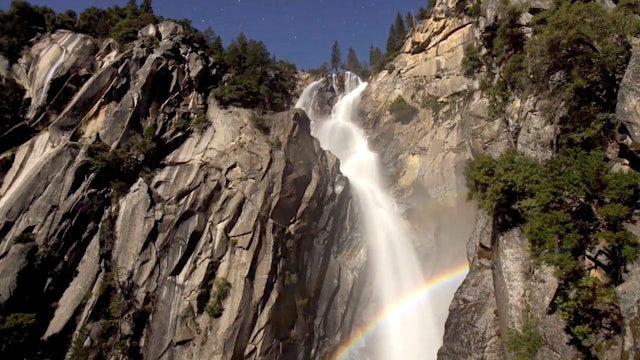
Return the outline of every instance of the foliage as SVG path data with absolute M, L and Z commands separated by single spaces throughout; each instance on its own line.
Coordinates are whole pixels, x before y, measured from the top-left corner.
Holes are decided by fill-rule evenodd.
M 289 107 L 291 103 L 296 84 L 295 79 L 297 69 L 294 65 L 284 61 L 276 61 L 267 50 L 263 42 L 248 39 L 242 32 L 228 47 L 224 55 L 224 63 L 231 76 L 229 80 L 212 93 L 221 105 L 226 106 L 230 105 L 264 110 L 281 111 Z
M 395 51 L 398 51 L 399 49 L 404 43 L 405 38 L 407 34 L 407 29 L 404 23 L 402 16 L 399 11 L 397 12 L 394 24 L 394 27 L 396 39 Z
M 617 301 L 614 287 L 610 286 L 604 286 L 597 278 L 587 275 L 570 284 L 570 288 L 555 300 L 559 315 L 566 321 L 571 333 L 575 336 L 582 346 L 586 346 L 593 345 L 595 330 L 606 326 L 610 326 L 611 313 L 617 313 Z M 619 318 L 613 322 L 613 326 L 619 328 Z
M 506 6 L 505 13 L 500 19 L 496 37 L 493 46 L 493 54 L 498 64 L 502 63 L 509 57 L 524 51 L 525 38 L 520 25 L 519 20 L 523 12 L 522 8 L 515 6 Z
M 384 55 L 380 49 L 380 48 L 372 46 L 371 44 L 369 55 L 369 64 L 374 74 L 379 72 L 383 69 L 384 65 Z
M 390 74 L 392 74 L 395 70 L 396 69 L 394 64 L 389 64 L 386 68 L 387 72 Z
M 293 272 L 287 271 L 285 272 L 284 283 L 286 286 L 290 285 L 294 285 L 297 283 L 298 279 L 297 274 Z
M 47 22 L 45 16 L 46 13 L 51 12 L 49 8 L 33 7 L 27 1 L 13 0 L 10 5 L 8 11 L 0 11 L 0 54 L 5 56 L 11 63 L 15 62 L 19 57 L 21 50 L 30 40 L 38 35 L 47 31 Z
M 329 73 L 329 65 L 325 60 L 318 68 L 313 69 L 309 69 L 306 71 L 313 75 L 322 76 L 323 76 Z
M 231 288 L 231 283 L 226 280 L 226 278 L 217 278 L 214 282 L 214 289 L 211 295 L 209 304 L 206 308 L 206 312 L 213 318 L 218 318 L 223 314 L 224 308 L 222 304 L 225 299 L 229 296 Z
M 428 95 L 424 97 L 423 98 L 421 104 L 421 105 L 423 109 L 427 108 L 431 110 L 434 114 L 438 114 L 441 109 L 441 106 L 438 100 L 438 97 L 433 95 Z
M 506 346 L 508 351 L 512 355 L 514 360 L 526 360 L 533 359 L 537 353 L 542 347 L 544 344 L 544 340 L 538 331 L 537 324 L 529 320 L 524 323 L 520 331 L 509 328 Z
M 6 133 L 9 129 L 21 121 L 23 109 L 23 101 L 24 91 L 14 80 L 9 78 L 3 79 L 0 74 L 0 133 L 2 134 Z
M 405 17 L 405 24 L 407 28 L 407 30 L 410 30 L 414 28 L 415 26 L 415 19 L 412 13 L 413 12 L 407 12 L 406 16 Z
M 337 72 L 342 66 L 342 56 L 340 47 L 337 40 L 333 42 L 331 53 L 331 68 L 335 71 Z
M 419 20 L 426 20 L 430 16 L 433 6 L 432 4 L 436 1 L 434 0 L 430 0 L 432 1 L 428 1 L 428 6 L 426 7 L 420 7 L 418 11 L 417 16 Z
M 90 351 L 84 345 L 85 342 L 89 335 L 86 327 L 82 326 L 76 335 L 73 339 L 70 347 L 68 360 L 84 360 L 90 358 Z
M 471 17 L 476 18 L 480 16 L 481 14 L 481 9 L 482 1 L 480 0 L 477 0 L 473 1 L 472 5 L 466 9 L 466 14 Z
M 35 236 L 36 235 L 31 232 L 24 232 L 14 238 L 13 242 L 17 244 L 24 244 L 31 243 L 35 241 Z
M 145 130 L 143 137 L 135 136 L 128 141 L 114 149 L 112 149 L 106 144 L 100 141 L 90 145 L 87 150 L 87 154 L 90 165 L 90 171 L 98 173 L 99 177 L 108 179 L 113 190 L 122 190 L 136 181 L 141 173 L 150 171 L 156 160 L 156 154 L 158 145 L 155 138 L 155 127 L 150 127 Z M 119 191 L 114 191 L 117 195 Z
M 580 259 L 586 257 L 587 253 L 604 242 L 606 251 L 613 264 L 609 274 L 616 284 L 622 281 L 621 273 L 628 261 L 632 261 L 638 253 L 638 242 L 626 229 L 624 223 L 633 221 L 633 211 L 640 203 L 640 173 L 634 172 L 623 174 L 610 172 L 611 165 L 603 162 L 603 152 L 595 150 L 589 152 L 579 149 L 566 149 L 543 164 L 515 151 L 510 151 L 495 159 L 488 156 L 481 156 L 474 161 L 469 174 L 471 194 L 482 208 L 497 216 L 500 231 L 521 225 L 531 244 L 532 252 L 537 259 L 555 267 L 556 274 L 564 286 L 557 296 L 558 312 L 567 322 L 571 334 L 582 343 L 589 343 L 590 334 L 619 326 L 619 318 L 615 304 L 615 297 L 611 286 L 602 284 L 589 276 Z
M 623 6 L 611 11 L 596 2 L 578 2 L 562 1 L 554 8 L 536 15 L 533 20 L 535 36 L 527 42 L 526 49 L 529 61 L 531 82 L 538 91 L 549 91 L 567 103 L 568 115 L 560 119 L 560 126 L 562 131 L 561 145 L 590 147 L 606 145 L 614 120 L 608 115 L 615 111 L 619 85 L 630 56 L 629 35 L 633 36 L 640 33 L 640 20 L 632 14 L 630 8 Z
M 158 22 L 158 18 L 150 13 L 141 12 L 137 10 L 133 10 L 127 13 L 125 17 L 116 23 L 110 33 L 110 36 L 115 40 L 121 44 L 126 44 L 136 39 L 138 31 L 147 25 Z
M 417 113 L 417 109 L 416 109 L 406 102 L 406 101 L 403 97 L 399 95 L 389 106 L 389 111 L 394 118 L 404 124 L 408 123 L 414 118 Z
M 401 48 L 404 43 L 405 39 L 407 35 L 407 30 L 401 15 L 398 11 L 393 25 L 391 25 L 389 31 L 386 46 L 386 52 L 389 57 L 394 57 L 398 52 Z
M 192 126 L 195 131 L 199 134 L 203 134 L 206 130 L 210 125 L 210 123 L 208 119 L 206 114 L 202 113 L 195 115 Z
M 389 54 L 393 54 L 397 51 L 396 46 L 397 48 L 398 38 L 399 37 L 397 34 L 394 25 L 390 25 L 386 45 L 386 53 Z
M 347 70 L 359 75 L 361 74 L 362 70 L 362 66 L 359 60 L 355 51 L 352 47 L 349 47 L 348 51 L 347 60 L 346 66 Z
M 36 314 L 30 313 L 12 313 L 5 316 L 0 315 L 0 343 L 3 345 L 0 348 L 0 354 L 11 354 L 15 350 L 19 349 L 27 344 L 33 336 L 32 334 L 37 326 L 37 318 Z
M 478 47 L 471 43 L 464 46 L 464 57 L 461 64 L 463 71 L 465 76 L 472 76 L 482 67 L 482 63 L 480 55 L 480 51 Z

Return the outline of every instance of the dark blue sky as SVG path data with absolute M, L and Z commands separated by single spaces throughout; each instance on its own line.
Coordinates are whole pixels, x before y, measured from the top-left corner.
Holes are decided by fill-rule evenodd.
M 384 50 L 389 27 L 394 20 L 398 9 L 403 15 L 410 11 L 417 13 L 419 6 L 426 6 L 428 0 L 154 0 L 152 4 L 155 13 L 163 17 L 180 19 L 189 17 L 195 26 L 203 30 L 209 26 L 224 39 L 225 45 L 242 30 L 251 38 L 264 41 L 272 54 L 281 59 L 286 59 L 303 68 L 317 67 L 324 61 L 329 61 L 331 49 L 334 40 L 338 40 L 345 58 L 349 45 L 355 48 L 361 61 L 367 60 L 370 43 L 379 46 Z M 30 0 L 31 4 L 46 5 L 57 11 L 63 11 L 70 8 L 78 12 L 90 6 L 105 8 L 116 4 L 124 6 L 128 0 Z M 6 10 L 10 0 L 0 0 L 0 8 Z

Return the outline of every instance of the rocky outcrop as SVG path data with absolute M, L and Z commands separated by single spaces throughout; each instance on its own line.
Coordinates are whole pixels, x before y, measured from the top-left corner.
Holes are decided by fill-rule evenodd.
M 12 70 L 28 93 L 31 104 L 24 124 L 34 135 L 16 138 L 16 149 L 3 149 L 0 198 L 0 307 L 4 313 L 36 313 L 40 322 L 30 333 L 34 345 L 25 356 L 44 351 L 50 356 L 122 357 L 138 354 L 147 359 L 326 358 L 351 325 L 343 323 L 357 273 L 341 253 L 362 251 L 353 245 L 348 181 L 340 174 L 337 159 L 323 151 L 311 135 L 307 115 L 296 110 L 264 117 L 243 109 L 221 109 L 201 91 L 207 78 L 208 58 L 183 41 L 183 30 L 177 23 L 167 22 L 143 28 L 134 44 L 122 53 L 108 40 L 101 43 L 86 36 L 62 31 L 43 37 Z M 207 123 L 200 132 L 192 125 L 196 118 Z
M 637 40 L 628 66 L 625 75 L 620 84 L 616 109 L 616 117 L 625 125 L 632 140 L 639 144 L 640 140 L 640 91 L 637 86 L 640 81 L 640 40 Z
M 407 218 L 418 231 L 417 246 L 431 273 L 441 274 L 468 260 L 470 271 L 454 295 L 441 290 L 440 297 L 452 296 L 442 345 L 437 357 L 444 359 L 501 359 L 511 357 L 506 346 L 511 335 L 532 324 L 541 336 L 543 344 L 535 357 L 539 359 L 568 359 L 580 356 L 565 331 L 565 323 L 555 311 L 554 297 L 559 286 L 552 269 L 533 264 L 525 236 L 518 228 L 503 233 L 486 212 L 478 211 L 467 200 L 465 169 L 469 161 L 481 154 L 499 155 L 509 149 L 515 149 L 540 161 L 550 158 L 554 152 L 555 122 L 564 113 L 561 105 L 542 95 L 521 97 L 506 105 L 504 113 L 497 114 L 489 112 L 489 97 L 481 89 L 481 82 L 492 83 L 485 65 L 473 76 L 465 76 L 461 65 L 466 44 L 472 44 L 482 51 L 486 39 L 494 36 L 502 9 L 499 1 L 482 1 L 479 17 L 470 18 L 463 10 L 470 5 L 466 1 L 443 1 L 436 3 L 429 19 L 417 25 L 400 53 L 390 66 L 372 79 L 363 99 L 363 124 L 369 131 L 373 148 L 380 153 L 396 195 Z M 525 14 L 521 20 L 525 34 L 532 14 L 551 6 L 550 1 L 526 2 Z M 603 347 L 606 358 L 617 358 L 623 343 L 620 336 L 615 336 Z M 390 105 L 400 99 L 413 109 L 411 118 L 402 118 L 390 110 Z M 435 217 L 425 209 L 433 209 L 437 213 L 456 214 L 451 217 Z M 428 237 L 430 227 L 436 230 Z

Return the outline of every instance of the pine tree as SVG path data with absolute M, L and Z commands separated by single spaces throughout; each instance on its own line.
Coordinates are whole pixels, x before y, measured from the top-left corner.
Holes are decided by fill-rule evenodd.
M 347 60 L 347 69 L 352 72 L 359 75 L 361 71 L 361 65 L 359 60 L 355 51 L 352 47 L 349 47 L 348 51 Z
M 151 4 L 151 0 L 143 0 L 142 9 L 143 12 L 151 14 L 153 13 L 152 5 Z
M 379 72 L 382 68 L 384 60 L 384 56 L 380 48 L 372 46 L 371 44 L 369 55 L 369 64 L 373 72 L 375 73 Z
M 407 12 L 406 17 L 406 25 L 407 29 L 412 29 L 415 25 L 415 20 L 413 15 L 412 12 Z
M 395 51 L 398 51 L 402 46 L 404 42 L 407 32 L 404 22 L 400 13 L 401 12 L 397 12 L 397 13 L 394 26 L 396 38 Z
M 340 48 L 337 39 L 334 43 L 332 47 L 331 60 L 331 66 L 333 70 L 337 72 L 341 66 L 342 64 L 342 57 Z
M 392 24 L 389 29 L 389 33 L 386 45 L 386 50 L 387 54 L 392 54 L 396 52 L 397 41 L 398 42 L 395 28 Z
M 370 77 L 371 73 L 371 69 L 367 63 L 366 61 L 363 61 L 360 66 L 361 68 L 359 75 L 360 77 L 364 79 L 368 79 Z

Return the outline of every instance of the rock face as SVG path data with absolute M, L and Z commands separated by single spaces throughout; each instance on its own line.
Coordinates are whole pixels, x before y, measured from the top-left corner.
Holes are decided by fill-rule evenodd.
M 616 110 L 616 115 L 625 125 L 633 141 L 640 142 L 640 91 L 637 86 L 640 81 L 640 40 L 636 42 L 625 76 L 620 85 Z
M 349 183 L 340 174 L 337 159 L 322 150 L 310 134 L 309 120 L 303 112 L 289 111 L 264 118 L 267 127 L 256 128 L 251 111 L 236 109 L 223 110 L 199 93 L 209 59 L 183 42 L 182 27 L 169 21 L 144 28 L 130 50 L 119 52 L 109 40 L 101 44 L 86 36 L 62 31 L 43 37 L 13 69 L 32 102 L 24 124 L 35 135 L 15 138 L 15 148 L 3 147 L 7 170 L 0 173 L 0 309 L 5 313 L 36 313 L 40 321 L 32 333 L 42 339 L 29 351 L 59 358 L 64 356 L 125 358 L 139 353 L 146 359 L 326 358 L 339 341 L 354 275 L 339 255 L 352 247 Z M 193 120 L 204 115 L 208 124 L 205 131 L 188 130 Z M 123 178 L 100 169 L 115 158 L 122 162 L 113 169 Z
M 401 52 L 390 66 L 372 79 L 362 101 L 363 125 L 368 130 L 373 148 L 380 153 L 399 203 L 419 236 L 415 243 L 424 260 L 427 273 L 446 274 L 458 264 L 468 261 L 470 270 L 450 302 L 443 344 L 437 356 L 442 359 L 505 359 L 511 356 L 506 349 L 510 334 L 519 331 L 527 324 L 534 324 L 544 343 L 536 355 L 536 359 L 572 359 L 581 356 L 565 332 L 565 323 L 553 309 L 555 293 L 559 285 L 550 268 L 535 266 L 529 252 L 527 239 L 518 228 L 503 234 L 488 214 L 475 209 L 467 199 L 465 168 L 470 160 L 481 154 L 499 155 L 508 149 L 516 149 L 540 161 L 548 159 L 553 153 L 556 128 L 546 114 L 560 115 L 564 112 L 553 100 L 538 96 L 520 97 L 508 105 L 502 116 L 490 115 L 488 95 L 481 90 L 481 84 L 490 74 L 483 66 L 473 77 L 465 76 L 461 65 L 465 45 L 474 44 L 483 51 L 483 40 L 495 35 L 497 21 L 503 12 L 500 1 L 482 1 L 479 17 L 471 18 L 462 11 L 470 3 L 459 0 L 443 0 L 436 2 L 429 19 L 420 23 L 411 31 Z M 637 292 L 632 282 L 625 282 L 619 289 L 623 312 L 627 312 L 623 334 L 610 339 L 603 354 L 606 359 L 633 358 L 637 353 L 637 302 L 631 299 Z M 633 130 L 638 118 L 634 113 L 637 83 L 634 74 L 638 54 L 636 50 L 621 87 L 618 110 L 633 139 Z M 552 5 L 551 1 L 518 2 L 526 11 L 522 18 L 524 34 L 530 33 L 527 23 L 532 15 Z M 413 110 L 401 114 L 390 111 L 390 104 L 401 97 Z M 629 269 L 630 279 L 634 279 L 635 269 Z M 443 297 L 449 296 L 445 290 L 439 290 Z

